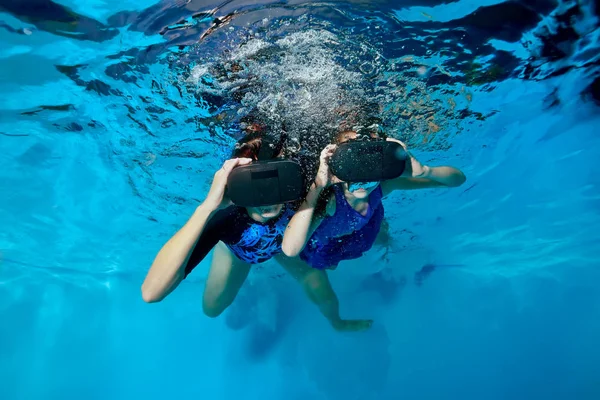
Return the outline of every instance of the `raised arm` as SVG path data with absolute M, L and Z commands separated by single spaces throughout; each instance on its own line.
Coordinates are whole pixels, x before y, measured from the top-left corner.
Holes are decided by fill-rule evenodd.
M 157 302 L 162 300 L 176 288 L 185 276 L 185 267 L 193 251 L 211 219 L 217 211 L 229 205 L 229 200 L 224 197 L 227 178 L 235 166 L 249 164 L 251 159 L 233 159 L 225 162 L 220 170 L 215 173 L 210 190 L 204 202 L 196 209 L 194 213 L 184 226 L 163 246 L 157 255 L 142 285 L 142 298 L 147 302 Z M 214 241 L 213 246 L 202 246 L 212 248 L 218 240 L 207 235 L 202 239 Z M 211 249 L 207 249 L 206 254 Z
M 318 215 L 315 211 L 320 197 L 324 189 L 333 184 L 340 181 L 330 173 L 328 164 L 329 160 L 336 148 L 336 145 L 329 145 L 321 152 L 320 159 L 320 166 L 314 182 L 311 186 L 305 199 L 298 210 L 289 222 L 284 234 L 282 245 L 282 249 L 285 255 L 289 257 L 293 257 L 297 256 L 301 253 L 312 234 L 316 230 L 323 219 L 323 215 Z
M 407 151 L 408 157 L 405 171 L 401 176 L 395 179 L 383 182 L 382 187 L 385 196 L 395 190 L 409 190 L 444 187 L 457 187 L 462 185 L 466 180 L 464 173 L 456 168 L 448 166 L 431 167 L 420 163 L 414 156 Z M 401 144 L 406 151 L 407 149 L 404 143 L 394 139 L 387 139 Z
M 315 209 L 323 188 L 319 188 L 313 183 L 305 199 L 298 210 L 287 225 L 282 244 L 282 249 L 285 255 L 289 257 L 293 257 L 297 256 L 301 253 L 312 234 L 318 227 L 322 221 L 322 217 L 315 214 Z

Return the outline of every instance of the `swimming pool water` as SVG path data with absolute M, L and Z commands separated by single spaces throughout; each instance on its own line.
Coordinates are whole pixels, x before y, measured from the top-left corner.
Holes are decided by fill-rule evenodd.
M 599 156 L 598 7 L 594 2 L 464 1 L 227 2 L 27 1 L 16 3 L 0 1 L 0 373 L 1 399 L 139 398 L 288 399 L 600 399 L 600 299 L 599 180 L 595 165 Z M 259 107 L 277 124 L 290 121 L 299 143 L 317 139 L 334 105 L 364 105 L 367 98 L 385 106 L 372 112 L 381 115 L 393 136 L 406 140 L 424 162 L 450 163 L 464 170 L 469 180 L 459 189 L 392 195 L 385 203 L 391 242 L 374 248 L 363 259 L 343 264 L 330 275 L 346 317 L 372 317 L 376 323 L 368 333 L 344 334 L 334 333 L 289 277 L 274 262 L 253 271 L 238 299 L 222 317 L 212 320 L 201 314 L 201 295 L 208 262 L 204 262 L 164 303 L 144 305 L 138 288 L 157 250 L 188 217 L 207 191 L 211 176 L 234 142 L 240 110 Z M 215 76 L 218 66 L 240 62 L 256 78 Z M 426 265 L 437 267 L 420 282 L 413 277 Z

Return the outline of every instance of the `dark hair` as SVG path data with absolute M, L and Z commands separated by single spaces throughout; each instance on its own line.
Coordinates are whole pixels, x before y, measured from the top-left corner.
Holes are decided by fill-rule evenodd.
M 334 144 L 340 144 L 345 141 L 344 138 L 345 135 L 354 133 L 358 136 L 367 136 L 375 140 L 386 140 L 387 136 L 379 124 L 375 124 L 365 127 L 358 127 L 355 129 L 343 129 L 334 134 L 331 142 Z
M 267 160 L 284 156 L 286 151 L 285 146 L 287 139 L 287 135 L 284 129 L 278 136 L 272 133 L 275 129 L 266 125 L 256 110 L 254 110 L 241 118 L 239 128 L 244 135 L 236 144 L 231 157 L 238 157 L 250 158 L 255 161 L 263 160 Z
M 238 141 L 235 146 L 232 153 L 232 157 L 237 158 L 250 158 L 257 162 L 258 158 L 258 154 L 260 150 L 262 143 L 262 135 L 248 134 Z
M 274 141 L 263 132 L 259 131 L 255 131 L 246 134 L 244 137 L 237 142 L 231 156 L 239 158 L 240 157 L 250 158 L 255 161 L 272 159 L 282 157 L 285 152 L 285 148 L 286 134 L 281 134 L 279 138 Z

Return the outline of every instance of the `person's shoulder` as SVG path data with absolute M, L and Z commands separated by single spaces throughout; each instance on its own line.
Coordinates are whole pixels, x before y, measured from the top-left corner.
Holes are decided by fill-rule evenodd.
M 244 216 L 248 216 L 246 210 L 242 207 L 233 205 L 226 208 L 222 209 L 215 213 L 211 219 L 211 221 L 219 223 L 233 223 L 238 222 L 244 219 Z
M 225 243 L 230 244 L 237 242 L 247 227 L 251 224 L 252 220 L 249 216 L 245 208 L 233 205 L 219 211 L 211 218 L 211 225 L 214 227 L 216 236 Z

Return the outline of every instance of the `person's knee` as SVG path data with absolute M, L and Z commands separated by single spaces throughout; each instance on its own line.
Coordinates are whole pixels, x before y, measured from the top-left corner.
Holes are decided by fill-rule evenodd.
M 318 289 L 326 283 L 326 279 L 322 271 L 317 270 L 313 270 L 305 274 L 302 280 L 304 285 L 312 289 Z
M 230 302 L 225 302 L 220 299 L 216 298 L 209 298 L 205 297 L 203 300 L 203 311 L 205 315 L 211 318 L 215 318 L 221 315 L 229 305 Z
M 319 298 L 325 296 L 331 292 L 329 283 L 326 274 L 322 271 L 316 270 L 312 272 L 305 275 L 302 281 L 302 283 L 306 291 L 308 291 L 311 295 Z

